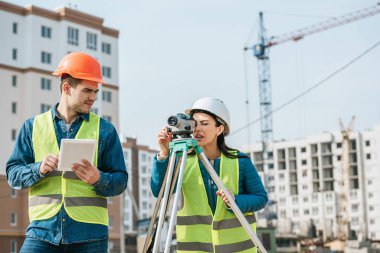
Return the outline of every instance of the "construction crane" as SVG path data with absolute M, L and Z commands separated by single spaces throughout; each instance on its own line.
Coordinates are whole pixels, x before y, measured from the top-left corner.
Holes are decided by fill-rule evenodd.
M 281 35 L 268 38 L 266 34 L 262 12 L 259 13 L 259 26 L 258 43 L 250 47 L 245 47 L 244 50 L 253 50 L 254 55 L 258 61 L 258 76 L 260 100 L 261 133 L 262 150 L 263 158 L 264 183 L 267 189 L 270 187 L 268 178 L 271 174 L 269 169 L 273 164 L 272 158 L 273 154 L 272 150 L 273 136 L 272 111 L 271 85 L 269 55 L 269 49 L 273 46 L 281 44 L 292 40 L 297 41 L 304 38 L 306 36 L 328 30 L 338 26 L 346 24 L 375 15 L 380 13 L 380 3 L 375 4 L 375 5 L 350 13 L 321 22 L 314 25 L 303 28 L 287 33 Z M 276 203 L 271 198 L 271 194 L 269 190 L 269 198 L 271 203 Z
M 355 116 L 353 116 L 347 128 L 345 128 L 341 119 L 339 119 L 340 126 L 342 135 L 341 156 L 341 171 L 340 180 L 338 183 L 338 195 L 339 203 L 338 201 L 339 210 L 339 214 L 337 217 L 337 234 L 336 232 L 337 241 L 331 249 L 340 251 L 344 250 L 345 243 L 344 242 L 349 239 L 349 218 L 348 214 L 349 206 L 350 179 L 350 146 L 349 139 L 355 120 Z

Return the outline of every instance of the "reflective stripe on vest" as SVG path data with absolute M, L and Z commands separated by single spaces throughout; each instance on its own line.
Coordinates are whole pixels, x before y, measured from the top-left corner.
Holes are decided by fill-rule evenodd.
M 58 171 L 53 171 L 29 189 L 29 215 L 30 221 L 49 219 L 58 213 L 62 205 L 64 205 L 65 210 L 72 219 L 82 222 L 89 223 L 108 225 L 107 198 L 96 195 L 93 186 L 86 184 L 77 177 L 73 171 L 68 171 L 64 172 Z M 32 138 L 35 157 L 35 162 L 39 162 L 43 160 L 46 155 L 50 153 L 58 155 L 59 151 L 51 110 L 47 112 L 36 116 L 34 120 Z M 90 113 L 88 122 L 84 120 L 75 138 L 78 139 L 99 139 L 99 131 L 100 117 L 92 113 Z M 98 148 L 97 147 L 93 163 L 96 168 L 97 166 Z
M 214 216 L 209 205 L 206 191 L 200 169 L 197 156 L 189 156 L 187 160 L 182 187 L 184 202 L 183 208 L 177 214 L 177 225 L 176 229 L 177 247 L 177 252 L 205 252 L 226 253 L 234 252 L 255 253 L 257 250 L 244 229 L 234 214 L 229 212 L 226 208 L 224 202 L 218 197 Z M 239 181 L 239 168 L 238 159 L 232 159 L 221 154 L 220 178 L 227 189 L 230 189 L 235 195 L 238 193 Z M 244 213 L 246 218 L 254 231 L 256 231 L 256 219 L 254 213 Z

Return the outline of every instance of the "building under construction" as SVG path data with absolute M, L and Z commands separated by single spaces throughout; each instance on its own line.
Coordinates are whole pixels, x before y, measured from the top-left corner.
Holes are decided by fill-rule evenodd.
M 272 143 L 274 165 L 271 169 L 274 176 L 268 179 L 273 186 L 268 189 L 274 200 L 272 204 L 276 211 L 271 217 L 271 222 L 276 228 L 278 237 L 296 236 L 306 244 L 306 238 L 317 238 L 330 247 L 335 240 L 341 238 L 340 221 L 343 211 L 340 184 L 342 180 L 343 134 L 338 131 L 311 135 L 299 140 L 285 140 Z M 348 190 L 346 200 L 345 220 L 348 228 L 347 240 L 357 241 L 347 245 L 359 247 L 362 242 L 368 241 L 373 243 L 380 242 L 380 189 L 377 183 L 380 178 L 380 145 L 380 124 L 372 129 L 361 132 L 353 131 L 348 135 Z M 253 159 L 258 170 L 263 178 L 262 155 L 262 143 L 255 143 L 253 147 Z M 263 210 L 259 215 L 259 225 L 267 226 L 267 217 Z

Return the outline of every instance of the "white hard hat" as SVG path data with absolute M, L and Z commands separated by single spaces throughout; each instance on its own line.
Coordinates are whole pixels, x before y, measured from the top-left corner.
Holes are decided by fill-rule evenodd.
M 230 130 L 230 115 L 228 109 L 222 101 L 215 98 L 205 97 L 197 100 L 192 107 L 192 108 L 186 110 L 185 113 L 190 115 L 196 112 L 192 112 L 198 110 L 202 111 L 206 111 L 216 116 L 216 120 L 220 122 L 220 123 L 224 125 L 224 135 L 226 136 L 229 134 Z

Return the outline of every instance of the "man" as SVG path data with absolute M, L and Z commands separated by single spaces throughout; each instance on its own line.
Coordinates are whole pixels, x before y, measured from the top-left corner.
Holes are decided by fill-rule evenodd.
M 90 111 L 96 98 L 98 90 L 98 83 L 104 83 L 101 74 L 100 65 L 96 59 L 86 53 L 74 52 L 63 57 L 56 70 L 53 74 L 61 77 L 61 95 L 59 103 L 51 110 L 27 120 L 22 126 L 12 154 L 6 166 L 7 179 L 10 186 L 16 189 L 29 188 L 29 214 L 30 224 L 27 229 L 26 237 L 20 252 L 107 252 L 108 244 L 108 224 L 107 197 L 121 194 L 126 189 L 128 177 L 126 170 L 120 141 L 113 125 Z M 79 163 L 72 166 L 72 171 L 62 172 L 57 170 L 60 141 L 64 138 L 89 139 L 97 139 L 97 147 L 94 161 L 83 160 Z

